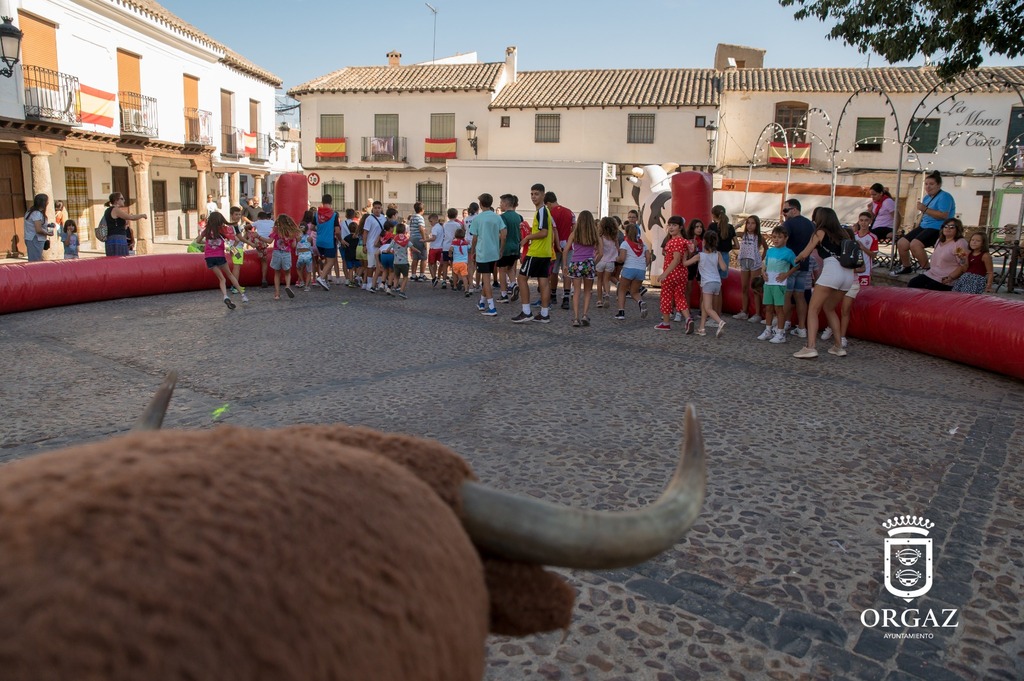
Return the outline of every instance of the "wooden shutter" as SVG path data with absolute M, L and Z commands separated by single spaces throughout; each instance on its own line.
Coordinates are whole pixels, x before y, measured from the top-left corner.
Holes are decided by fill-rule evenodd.
M 258 101 L 249 99 L 249 132 L 259 133 L 259 122 L 260 104 Z
M 118 48 L 117 53 L 118 77 L 118 87 L 119 91 L 141 94 L 140 56 L 123 51 Z M 121 106 L 125 107 L 131 102 L 136 108 L 138 104 L 134 98 L 130 98 L 129 102 L 121 101 Z
M 20 28 L 24 34 L 21 48 L 23 65 L 39 67 L 57 71 L 58 67 L 57 55 L 56 24 L 18 10 Z
M 183 75 L 184 103 L 185 108 L 198 109 L 198 95 L 199 79 L 189 75 Z

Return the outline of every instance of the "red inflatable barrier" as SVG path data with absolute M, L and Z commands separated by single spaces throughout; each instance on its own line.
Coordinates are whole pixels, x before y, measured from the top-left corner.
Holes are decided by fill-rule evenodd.
M 48 261 L 40 263 L 7 265 L 0 267 L 0 314 L 106 300 L 211 289 L 218 286 L 216 277 L 206 266 L 203 254 L 197 253 Z M 255 253 L 247 253 L 238 279 L 243 286 L 259 285 L 261 278 L 259 260 Z
M 887 287 L 862 288 L 853 307 L 848 336 L 945 358 L 1024 380 L 1024 303 L 995 297 Z M 173 254 L 116 258 L 98 258 L 0 266 L 0 314 L 106 300 L 211 289 L 218 287 L 215 275 L 207 268 L 202 254 Z M 740 278 L 738 270 L 732 270 L 723 283 L 723 311 L 736 312 L 740 301 Z M 247 252 L 239 279 L 243 286 L 258 286 L 261 277 L 259 260 L 253 252 Z M 692 285 L 690 298 L 693 309 L 700 306 L 700 287 Z M 824 315 L 819 328 L 825 329 Z
M 713 195 L 712 176 L 708 173 L 696 171 L 684 171 L 670 177 L 672 215 L 677 215 L 685 217 L 687 227 L 692 219 L 697 218 L 703 221 L 706 226 L 710 221 Z
M 302 217 L 309 206 L 309 202 L 307 178 L 303 173 L 286 173 L 278 177 L 275 184 L 274 203 L 274 218 L 283 213 L 290 216 L 296 223 L 300 223 Z

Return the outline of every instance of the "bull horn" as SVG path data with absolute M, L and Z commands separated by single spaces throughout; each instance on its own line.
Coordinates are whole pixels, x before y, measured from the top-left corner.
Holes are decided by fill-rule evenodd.
M 661 166 L 668 175 L 674 172 L 680 168 L 680 164 L 676 163 L 665 163 L 661 165 Z
M 160 430 L 178 378 L 176 371 L 170 371 L 160 386 L 133 428 L 133 432 L 139 431 Z
M 674 476 L 658 500 L 642 509 L 616 512 L 604 512 L 569 508 L 539 500 L 519 497 L 472 482 L 462 484 L 463 525 L 477 547 L 507 559 L 546 565 L 588 569 L 609 569 L 637 564 L 658 554 L 677 543 L 695 522 L 703 502 L 706 475 L 704 446 L 699 424 L 692 404 L 686 408 L 684 444 Z

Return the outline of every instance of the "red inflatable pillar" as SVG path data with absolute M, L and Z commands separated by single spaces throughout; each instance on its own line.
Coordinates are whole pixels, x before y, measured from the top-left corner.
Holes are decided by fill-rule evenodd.
M 697 171 L 686 171 L 674 175 L 670 178 L 672 215 L 684 216 L 687 226 L 692 219 L 697 218 L 703 221 L 706 226 L 710 221 L 713 195 L 712 180 L 711 174 Z
M 274 217 L 284 213 L 299 223 L 309 206 L 307 176 L 302 173 L 286 173 L 277 178 L 274 197 Z

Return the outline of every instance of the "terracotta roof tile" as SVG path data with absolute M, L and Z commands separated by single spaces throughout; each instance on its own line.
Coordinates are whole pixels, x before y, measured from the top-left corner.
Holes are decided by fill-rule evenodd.
M 504 66 L 503 62 L 491 63 L 347 67 L 301 84 L 289 90 L 288 94 L 293 97 L 305 94 L 318 93 L 372 92 L 377 93 L 437 91 L 494 91 Z
M 716 106 L 719 100 L 716 84 L 716 72 L 712 69 L 614 69 L 610 70 L 573 70 L 520 72 L 516 83 L 505 86 L 491 105 L 491 109 L 526 108 L 559 108 L 639 106 Z
M 162 6 L 152 0 L 111 0 L 112 4 L 137 9 L 149 15 L 157 21 L 178 32 L 224 53 L 221 62 L 237 70 L 257 78 L 276 87 L 280 87 L 282 83 L 281 79 L 269 71 L 246 59 L 226 46 L 175 15 Z
M 942 81 L 934 67 L 880 67 L 876 68 L 789 68 L 731 69 L 723 72 L 723 91 L 768 92 L 851 93 L 862 88 L 874 87 L 890 93 L 924 93 Z M 1008 82 L 1024 83 L 1024 67 L 986 67 L 959 77 L 949 84 L 940 86 L 938 91 L 954 91 L 966 86 L 990 88 L 993 82 Z

